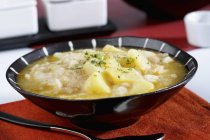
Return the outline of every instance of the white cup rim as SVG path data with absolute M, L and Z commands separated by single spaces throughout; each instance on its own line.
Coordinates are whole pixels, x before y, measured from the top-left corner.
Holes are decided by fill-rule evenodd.
M 197 11 L 191 12 L 186 15 L 185 14 L 184 21 L 186 23 L 201 25 L 206 25 L 210 26 L 210 15 L 210 10 L 199 10 L 201 11 Z M 208 15 L 209 17 L 208 17 L 209 19 L 206 21 L 202 21 L 206 19 L 203 18 L 206 18 Z

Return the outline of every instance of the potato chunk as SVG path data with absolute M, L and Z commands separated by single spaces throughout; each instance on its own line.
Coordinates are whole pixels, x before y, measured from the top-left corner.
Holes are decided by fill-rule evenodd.
M 140 94 L 149 92 L 153 90 L 154 89 L 154 85 L 151 83 L 143 79 L 139 79 L 134 82 L 136 83 L 133 83 L 133 84 L 130 90 L 129 89 L 129 94 Z
M 148 75 L 144 75 L 145 80 L 146 80 L 153 83 L 157 82 L 159 78 L 157 75 L 147 74 Z
M 105 60 L 105 67 L 110 68 L 108 67 L 115 68 L 121 67 L 120 63 L 117 62 L 116 59 L 112 58 Z
M 143 50 L 139 50 L 139 52 L 143 54 L 152 64 L 156 64 L 160 63 L 160 58 L 157 56 L 159 55 L 157 55 L 153 52 Z
M 167 64 L 168 63 L 174 62 L 172 61 L 174 60 L 170 57 L 168 56 L 164 58 L 163 58 L 162 62 Z
M 84 85 L 84 91 L 88 93 L 95 94 L 107 94 L 111 93 L 111 90 L 109 86 L 104 79 L 101 73 L 97 72 L 93 72 L 95 73 L 92 73 L 88 79 L 86 81 Z
M 124 51 L 115 47 L 111 45 L 107 44 L 102 50 L 102 51 L 107 52 L 124 52 Z
M 132 68 L 124 68 L 120 67 L 122 68 L 107 68 L 105 71 L 105 78 L 107 78 L 111 83 L 118 84 L 126 82 L 132 82 L 140 78 L 142 78 L 141 74 L 139 72 Z
M 114 87 L 113 85 L 112 92 L 114 96 L 124 96 L 128 93 L 128 89 L 124 86 L 120 85 L 115 85 Z
M 147 58 L 140 52 L 138 52 L 138 51 L 134 49 L 130 49 L 128 52 L 128 56 L 134 59 L 134 63 L 135 63 L 137 69 L 143 72 L 144 72 L 150 69 L 151 67 L 151 65 Z
M 124 57 L 121 57 L 118 59 L 120 64 L 121 64 L 121 66 L 129 68 L 135 68 L 136 64 L 135 66 L 135 59 L 130 57 L 126 57 L 128 56 Z
M 98 67 L 88 61 L 84 64 L 83 69 L 87 75 L 90 75 L 95 72 L 101 72 L 104 70 L 100 67 Z

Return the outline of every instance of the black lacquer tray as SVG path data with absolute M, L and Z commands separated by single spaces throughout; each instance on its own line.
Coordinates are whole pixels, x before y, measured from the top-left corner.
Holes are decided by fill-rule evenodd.
M 46 24 L 44 19 L 39 19 L 39 30 L 38 34 L 27 36 L 17 37 L 4 39 L 0 39 L 0 50 L 4 50 L 18 48 L 26 47 L 34 45 L 50 43 L 58 42 L 68 40 L 78 39 L 97 36 L 107 35 L 115 31 L 116 29 L 116 27 L 109 19 L 107 25 L 103 26 L 86 28 L 81 29 L 69 30 L 61 31 L 57 32 L 53 32 L 49 30 Z

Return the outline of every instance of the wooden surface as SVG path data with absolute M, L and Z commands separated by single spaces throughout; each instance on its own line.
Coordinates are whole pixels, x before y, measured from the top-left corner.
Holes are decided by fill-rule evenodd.
M 154 133 L 161 132 L 165 133 L 166 135 L 164 140 L 210 140 L 210 104 L 203 100 L 199 97 L 187 89 L 184 89 L 170 99 L 165 103 L 153 111 L 141 117 L 139 121 L 133 125 L 128 127 L 116 130 L 104 132 L 99 132 L 89 131 L 87 132 L 98 137 L 105 138 L 115 137 L 125 135 L 138 135 Z M 44 131 L 10 124 L 6 122 L 0 121 L 0 140 L 47 140 L 63 140 L 65 139 L 78 140 L 79 138 L 70 135 Z M 51 123 L 69 127 L 72 128 L 76 128 L 69 121 L 50 114 L 34 105 L 25 99 L 24 101 L 22 101 L 6 104 L 0 106 L 0 110 L 9 113 L 22 117 L 27 118 L 33 120 Z

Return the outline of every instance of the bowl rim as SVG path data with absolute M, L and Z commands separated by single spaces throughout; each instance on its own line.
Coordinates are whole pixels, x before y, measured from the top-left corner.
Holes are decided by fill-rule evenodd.
M 52 97 L 41 95 L 36 93 L 30 92 L 24 90 L 18 86 L 17 87 L 12 84 L 12 81 L 9 80 L 10 77 L 9 76 L 10 67 L 16 63 L 21 57 L 28 56 L 38 51 L 39 51 L 45 47 L 46 48 L 50 48 L 51 46 L 53 49 L 52 45 L 66 42 L 70 42 L 68 41 L 59 42 L 55 43 L 46 45 L 46 47 L 43 44 L 43 47 L 36 49 L 16 59 L 8 68 L 6 72 L 6 78 L 10 85 L 17 91 L 22 95 L 25 97 L 25 95 L 33 96 L 50 100 L 64 101 L 66 102 L 70 101 L 71 102 L 87 102 L 109 100 L 119 99 L 132 98 L 147 96 L 153 95 L 156 94 L 160 94 L 162 93 L 167 94 L 166 91 L 169 91 L 183 86 L 189 82 L 192 79 L 196 72 L 198 68 L 198 64 L 196 59 L 185 51 L 167 42 L 163 41 L 159 39 L 146 37 L 130 36 L 117 36 L 113 37 L 97 38 L 91 38 L 76 40 L 72 40 L 75 41 L 85 41 L 95 39 L 106 39 L 104 40 L 110 39 L 125 38 L 144 39 L 148 39 L 156 41 L 159 41 L 168 45 L 173 48 L 177 49 L 186 55 L 190 56 L 195 65 L 194 68 L 191 73 L 188 71 L 190 73 L 187 74 L 186 75 L 184 79 L 176 84 L 168 87 L 151 92 L 149 92 L 138 94 L 123 96 L 101 98 L 91 99 L 68 99 Z M 150 50 L 156 51 L 157 50 L 149 49 Z M 140 49 L 143 49 L 141 45 Z M 133 48 L 138 48 L 136 47 L 130 47 Z M 39 58 L 34 61 L 41 59 Z M 191 75 L 187 77 L 187 75 Z M 55 50 L 54 54 L 56 52 Z

